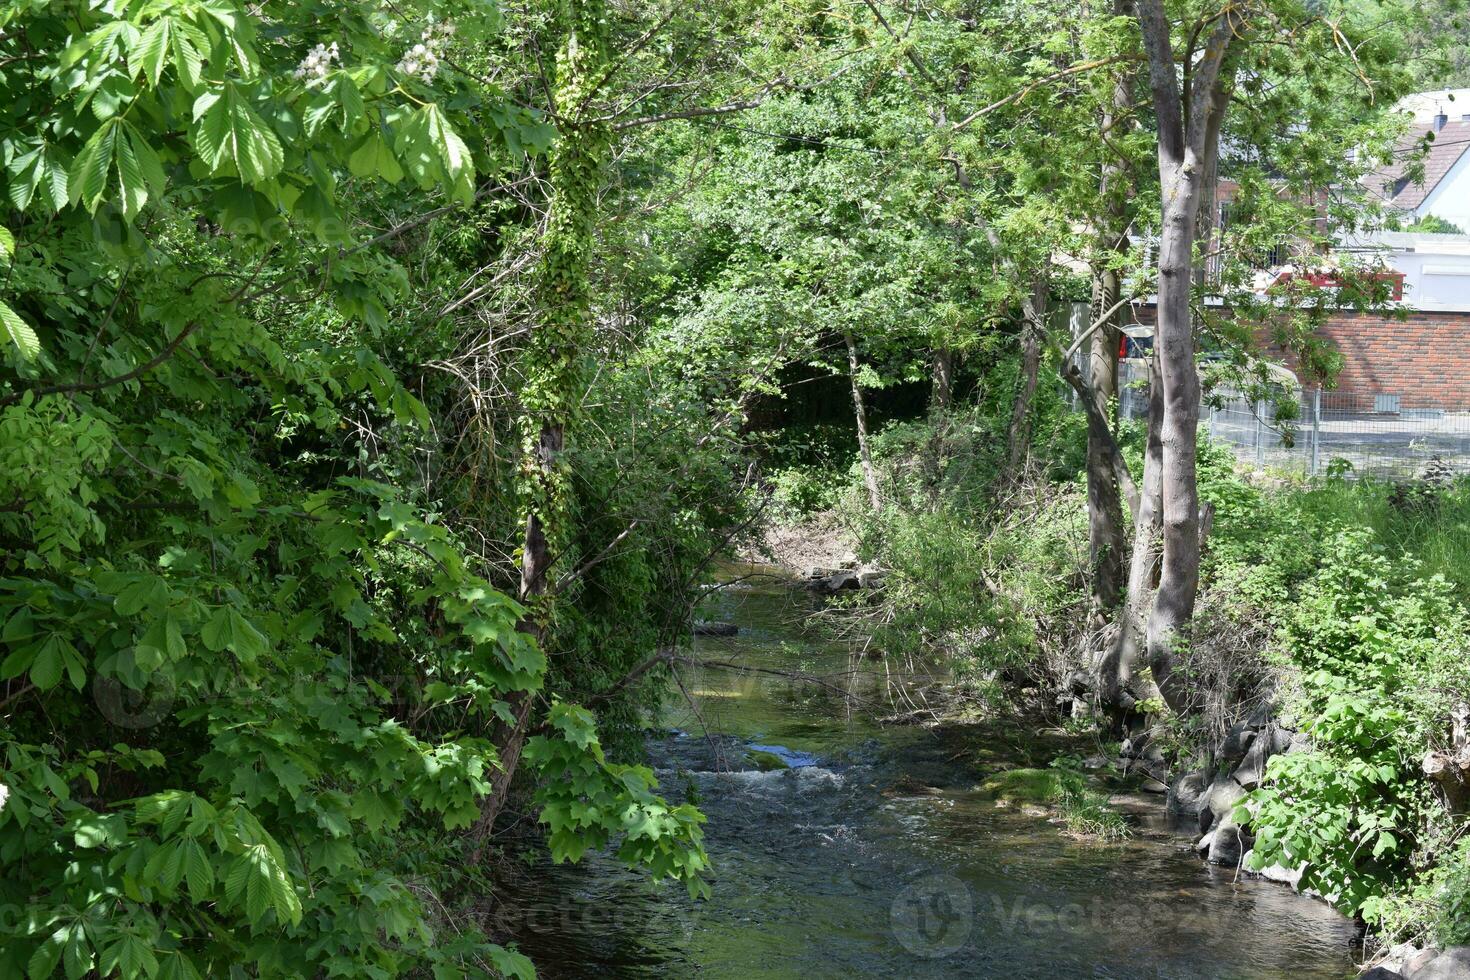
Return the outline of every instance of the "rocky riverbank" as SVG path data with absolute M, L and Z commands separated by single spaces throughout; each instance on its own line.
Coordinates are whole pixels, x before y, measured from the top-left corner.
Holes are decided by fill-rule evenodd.
M 1247 870 L 1254 839 L 1236 818 L 1238 807 L 1263 780 L 1271 757 L 1310 750 L 1309 738 L 1283 724 L 1268 704 L 1262 704 L 1227 727 L 1223 734 L 1182 753 L 1176 747 L 1166 754 L 1144 726 L 1122 741 L 1117 759 L 1096 761 L 1138 779 L 1135 784 L 1145 792 L 1132 794 L 1134 816 L 1153 798 L 1153 812 L 1165 815 L 1171 827 L 1188 838 L 1201 859 L 1241 877 L 1259 878 L 1328 902 L 1333 898 L 1302 887 L 1303 867 L 1266 866 L 1257 872 Z M 868 590 L 882 596 L 883 572 L 860 564 L 853 553 L 836 553 L 829 545 L 813 549 L 788 549 L 788 554 L 802 554 L 803 562 L 784 566 L 795 580 L 820 596 Z M 1470 980 L 1470 959 L 1463 948 L 1431 949 L 1402 946 L 1373 952 L 1366 967 L 1377 980 L 1442 980 L 1456 976 Z M 1470 755 L 1470 743 L 1463 744 L 1463 752 L 1454 746 L 1425 760 L 1425 775 L 1454 782 L 1445 792 L 1460 790 Z M 939 728 L 964 715 L 973 720 L 973 708 L 957 699 L 896 720 Z M 1056 699 L 1063 715 L 1071 714 L 1074 720 L 1090 714 L 1086 692 L 1058 691 Z M 1016 703 L 1027 703 L 1028 711 L 1052 698 L 1028 685 Z M 805 561 L 813 555 L 821 555 L 828 564 Z M 1183 766 L 1167 758 L 1192 760 Z M 1457 730 L 1457 737 L 1464 743 L 1464 732 Z

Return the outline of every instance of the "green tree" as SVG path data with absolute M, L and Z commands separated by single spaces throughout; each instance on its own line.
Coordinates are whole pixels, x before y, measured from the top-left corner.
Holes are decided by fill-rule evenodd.
M 413 454 L 429 440 L 429 410 L 389 365 L 421 356 L 400 313 L 409 296 L 401 249 L 415 231 L 497 193 L 492 177 L 548 146 L 551 128 L 491 84 L 449 66 L 494 38 L 500 15 L 491 6 L 274 4 L 266 11 L 219 1 L 88 6 L 20 3 L 3 7 L 5 197 L 5 370 L 0 375 L 0 603 L 1 859 L 6 864 L 0 970 L 7 975 L 215 976 L 244 961 L 270 977 L 325 973 L 529 974 L 526 959 L 440 919 L 461 844 L 503 764 L 486 732 L 528 693 L 546 690 L 547 662 L 534 638 L 518 628 L 528 611 L 497 588 L 417 480 Z M 550 774 L 540 808 L 558 859 L 617 840 L 624 859 L 699 886 L 701 815 L 657 798 L 649 771 L 606 759 L 590 714 L 558 703 L 529 755 Z

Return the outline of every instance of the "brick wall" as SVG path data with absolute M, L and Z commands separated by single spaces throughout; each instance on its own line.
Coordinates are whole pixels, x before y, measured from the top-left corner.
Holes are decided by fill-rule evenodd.
M 1397 394 L 1401 409 L 1437 408 L 1452 411 L 1470 411 L 1470 312 L 1414 312 L 1403 322 L 1368 314 L 1345 311 L 1329 319 L 1319 333 L 1342 354 L 1343 364 L 1332 399 L 1334 407 L 1372 411 L 1375 394 Z M 1139 323 L 1154 323 L 1153 307 L 1142 307 L 1137 310 Z M 1273 355 L 1293 368 L 1292 357 L 1276 350 Z

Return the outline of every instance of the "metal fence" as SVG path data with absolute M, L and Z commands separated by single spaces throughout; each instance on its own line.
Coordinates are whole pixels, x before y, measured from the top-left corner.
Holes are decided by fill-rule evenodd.
M 1454 474 L 1470 473 L 1470 413 L 1434 408 L 1401 408 L 1399 395 L 1343 392 L 1309 388 L 1301 390 L 1296 418 L 1277 419 L 1273 402 L 1248 400 L 1235 392 L 1215 390 L 1201 409 L 1200 430 L 1216 442 L 1229 445 L 1243 463 L 1263 469 L 1314 475 L 1336 472 L 1348 477 L 1370 475 L 1398 479 L 1418 477 L 1437 459 Z M 1120 413 L 1126 418 L 1143 418 L 1147 412 L 1147 370 L 1141 363 L 1126 361 L 1120 364 Z

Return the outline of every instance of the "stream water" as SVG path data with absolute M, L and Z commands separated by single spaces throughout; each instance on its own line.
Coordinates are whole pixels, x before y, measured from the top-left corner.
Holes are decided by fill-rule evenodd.
M 1114 978 L 1351 978 L 1353 926 L 1319 902 L 1200 862 L 1181 838 L 1141 807 L 1132 838 L 1119 846 L 1072 841 L 1044 818 L 1001 807 L 974 788 L 987 772 L 1010 765 L 1045 765 L 1056 748 L 1024 733 L 980 726 L 941 729 L 877 723 L 876 716 L 895 710 L 888 700 L 894 682 L 877 662 L 852 660 L 847 646 L 814 640 L 799 627 L 810 600 L 780 584 L 720 589 L 701 614 L 740 625 L 734 638 L 698 638 L 695 653 L 702 659 L 745 666 L 684 669 L 661 733 L 650 737 L 649 755 L 671 800 L 692 788 L 709 820 L 707 846 L 715 867 L 711 900 L 690 902 L 679 885 L 655 885 L 606 856 L 594 856 L 579 866 L 535 867 L 497 925 L 534 959 L 543 977 L 664 977 L 795 978 L 853 977 Z M 781 757 L 791 768 L 762 772 L 751 749 Z M 764 669 L 823 675 L 830 686 L 760 671 Z

